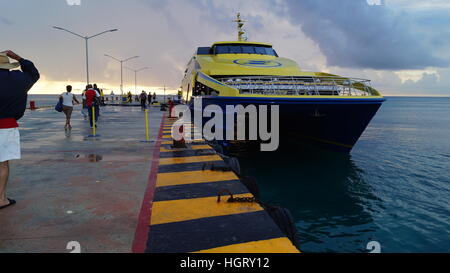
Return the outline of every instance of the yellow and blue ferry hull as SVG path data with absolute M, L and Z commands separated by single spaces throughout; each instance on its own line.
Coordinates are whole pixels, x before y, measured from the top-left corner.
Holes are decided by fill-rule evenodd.
M 210 96 L 204 96 L 202 99 L 202 111 L 209 105 L 216 105 L 220 106 L 226 115 L 231 113 L 226 113 L 226 105 L 241 105 L 245 106 L 250 105 L 279 105 L 280 113 L 280 143 L 287 142 L 293 139 L 311 140 L 344 152 L 350 152 L 362 134 L 385 100 L 383 97 L 352 97 L 346 98 L 329 96 L 293 97 L 242 96 L 234 97 Z M 201 109 L 193 109 L 193 104 L 191 104 L 191 110 L 197 111 Z M 203 123 L 207 122 L 210 118 L 204 118 Z

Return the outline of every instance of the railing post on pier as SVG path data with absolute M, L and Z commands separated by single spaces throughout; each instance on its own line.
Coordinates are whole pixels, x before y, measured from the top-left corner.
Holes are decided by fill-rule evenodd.
M 146 143 L 150 143 L 155 142 L 150 140 L 149 131 L 149 110 L 147 107 L 144 111 L 145 132 L 146 136 L 145 140 L 139 142 Z
M 149 134 L 149 126 L 148 111 L 149 113 L 148 109 L 145 109 L 145 120 L 146 136 L 146 140 L 147 142 L 150 141 Z
M 100 137 L 100 135 L 97 135 L 96 126 L 97 128 L 96 124 L 96 120 L 95 116 L 96 118 L 95 106 L 92 106 L 92 113 L 91 117 L 88 118 L 92 118 L 92 135 L 89 135 L 88 138 L 93 138 Z
M 96 127 L 95 112 L 95 108 L 96 107 L 92 106 L 92 125 L 93 123 L 92 132 L 94 134 L 92 134 L 95 138 L 96 134 Z

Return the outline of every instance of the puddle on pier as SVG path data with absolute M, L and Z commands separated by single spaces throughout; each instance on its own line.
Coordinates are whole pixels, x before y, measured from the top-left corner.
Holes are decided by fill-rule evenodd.
M 103 156 L 95 154 L 87 154 L 83 156 L 79 154 L 78 154 L 74 157 L 78 160 L 81 161 L 85 161 L 94 163 L 99 162 L 103 160 Z

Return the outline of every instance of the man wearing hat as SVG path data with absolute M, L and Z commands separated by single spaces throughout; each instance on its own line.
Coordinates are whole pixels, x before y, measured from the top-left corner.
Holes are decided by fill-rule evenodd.
M 27 101 L 27 93 L 38 80 L 40 76 L 38 71 L 32 62 L 24 59 L 11 51 L 0 52 L 0 210 L 15 204 L 14 200 L 7 198 L 6 193 L 6 187 L 9 175 L 9 161 L 12 160 L 20 159 L 21 155 L 20 144 L 20 136 L 17 122 L 25 113 Z M 20 66 L 22 71 L 9 71 Z M 10 63 L 10 58 L 19 62 L 14 63 Z

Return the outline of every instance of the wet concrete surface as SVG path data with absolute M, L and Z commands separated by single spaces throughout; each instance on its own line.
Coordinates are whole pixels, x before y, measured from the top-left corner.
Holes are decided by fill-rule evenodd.
M 72 241 L 80 242 L 82 253 L 114 253 L 131 252 L 138 217 L 148 180 L 154 143 L 143 143 L 145 136 L 144 114 L 139 107 L 120 107 L 110 106 L 102 108 L 97 132 L 100 136 L 96 138 L 88 138 L 92 133 L 88 122 L 83 119 L 79 106 L 74 109 L 72 124 L 73 129 L 67 133 L 64 129 L 65 119 L 64 114 L 48 109 L 28 111 L 20 123 L 22 146 L 22 160 L 10 162 L 11 170 L 8 188 L 8 196 L 19 202 L 14 206 L 0 211 L 0 253 L 67 253 L 66 245 Z M 156 140 L 163 114 L 159 108 L 152 108 L 149 115 L 151 140 Z

